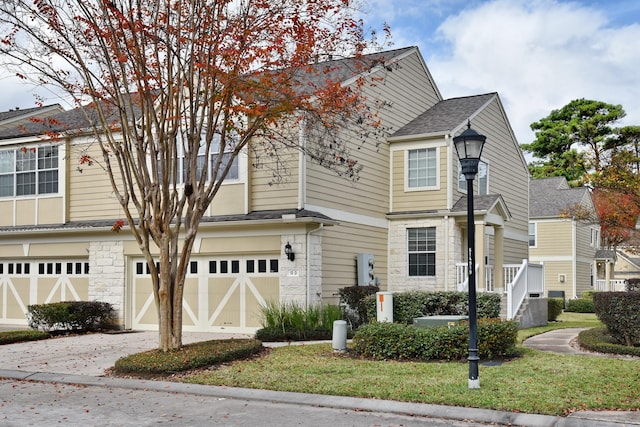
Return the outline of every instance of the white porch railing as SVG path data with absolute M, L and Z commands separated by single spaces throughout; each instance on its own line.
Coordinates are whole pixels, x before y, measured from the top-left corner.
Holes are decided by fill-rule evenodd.
M 626 280 L 622 279 L 609 279 L 609 289 L 607 289 L 606 280 L 602 279 L 595 280 L 594 290 L 599 291 L 612 291 L 617 292 L 626 291 Z
M 525 298 L 530 294 L 535 294 L 544 295 L 544 269 L 543 265 L 529 263 L 527 259 L 523 261 L 518 272 L 512 281 L 507 283 L 507 319 L 512 320 L 517 313 Z
M 468 284 L 467 263 L 456 263 L 456 275 L 457 291 L 468 291 Z M 499 288 L 506 288 L 505 285 L 512 282 L 521 267 L 521 264 L 507 264 L 503 266 L 504 285 L 503 283 Z M 495 284 L 494 265 L 485 265 L 485 289 L 479 289 L 480 291 L 491 292 L 495 292 Z M 476 275 L 478 272 L 480 266 L 476 265 Z

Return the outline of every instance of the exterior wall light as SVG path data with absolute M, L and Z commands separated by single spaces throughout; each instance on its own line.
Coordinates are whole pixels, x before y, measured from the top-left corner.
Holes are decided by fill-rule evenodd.
M 292 247 L 288 241 L 284 248 L 284 252 L 289 260 L 293 262 L 295 259 L 295 254 L 292 249 Z

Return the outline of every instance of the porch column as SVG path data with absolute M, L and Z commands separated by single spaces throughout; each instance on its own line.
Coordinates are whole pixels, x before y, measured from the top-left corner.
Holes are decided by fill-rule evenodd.
M 504 226 L 495 226 L 494 229 L 494 280 L 495 287 L 494 291 L 502 293 L 505 289 L 504 276 Z
M 605 289 L 607 292 L 611 291 L 610 281 L 611 279 L 611 264 L 608 259 L 605 262 Z
M 477 222 L 473 225 L 475 226 L 475 261 L 478 267 L 476 278 L 476 289 L 483 291 L 486 291 L 485 268 L 485 260 L 486 256 L 485 251 L 485 235 L 484 222 Z

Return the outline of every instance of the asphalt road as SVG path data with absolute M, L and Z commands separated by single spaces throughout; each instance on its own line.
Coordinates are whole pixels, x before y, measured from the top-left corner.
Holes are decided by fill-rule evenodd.
M 159 425 L 182 426 L 302 426 L 324 427 L 361 426 L 436 426 L 463 427 L 486 425 L 474 423 L 423 417 L 414 417 L 391 414 L 269 402 L 234 399 L 150 390 L 136 390 L 112 387 L 83 386 L 54 383 L 8 380 L 0 380 L 0 426 L 55 426 L 154 426 Z

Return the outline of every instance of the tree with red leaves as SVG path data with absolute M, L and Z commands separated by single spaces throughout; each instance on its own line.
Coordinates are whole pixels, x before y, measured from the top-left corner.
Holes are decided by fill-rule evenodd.
M 339 60 L 320 65 L 318 59 L 348 56 L 357 59 L 349 62 L 349 75 L 356 76 L 371 67 L 361 54 L 373 43 L 365 40 L 361 23 L 354 19 L 349 0 L 76 0 L 4 0 L 0 5 L 0 54 L 23 78 L 33 78 L 38 84 L 55 85 L 85 111 L 102 154 L 100 165 L 105 168 L 128 225 L 149 265 L 159 319 L 159 348 L 166 350 L 182 346 L 182 305 L 184 281 L 199 224 L 240 152 L 250 149 L 281 171 L 285 161 L 278 153 L 292 149 L 303 150 L 308 157 L 338 174 L 356 180 L 362 167 L 350 154 L 351 148 L 374 141 L 381 128 L 374 103 L 366 102 L 362 89 L 377 82 L 361 77 L 344 86 L 345 74 Z M 301 127 L 307 132 L 303 145 L 299 137 Z M 151 252 L 154 246 L 160 251 L 156 260 Z M 98 159 L 80 157 L 84 164 Z M 124 222 L 113 225 L 119 231 Z

